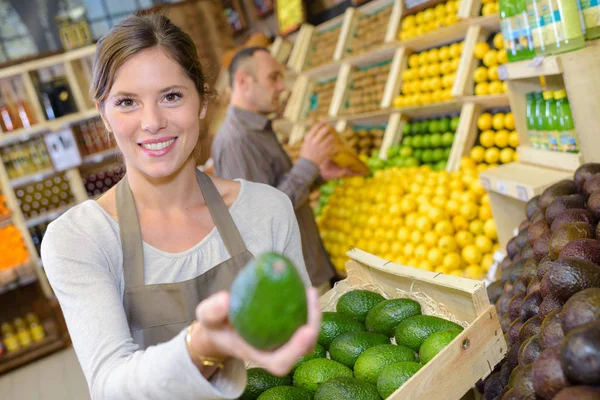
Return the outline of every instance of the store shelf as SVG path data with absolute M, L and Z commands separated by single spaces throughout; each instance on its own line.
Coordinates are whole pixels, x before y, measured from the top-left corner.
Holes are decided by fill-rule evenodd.
M 531 78 L 535 78 L 541 76 L 548 76 L 562 74 L 563 70 L 558 56 L 550 56 L 541 58 L 537 57 L 531 60 L 527 60 L 509 63 L 498 67 L 498 74 L 501 80 L 511 80 Z
M 412 118 L 429 117 L 436 116 L 444 114 L 460 112 L 463 102 L 460 100 L 453 100 L 451 101 L 431 104 L 423 106 L 417 106 L 393 109 L 394 112 L 398 112 L 405 116 Z
M 32 343 L 29 347 L 20 350 L 14 353 L 8 353 L 0 358 L 0 375 L 10 370 L 17 368 L 62 348 L 67 344 L 67 341 L 57 333 L 53 333 L 40 342 L 36 343 Z
M 553 168 L 559 167 L 563 170 L 573 173 L 577 168 L 583 164 L 583 156 L 579 153 L 570 153 L 537 149 L 526 146 L 519 146 L 518 149 L 519 161 L 523 163 L 537 165 L 544 167 Z
M 3 280 L 0 286 L 0 295 L 5 293 L 34 283 L 37 281 L 37 277 L 35 273 L 31 273 L 19 275 L 18 271 L 19 267 L 15 267 L 14 272 L 15 276 L 11 280 L 7 282 Z
M 73 207 L 76 204 L 71 204 L 59 208 L 38 216 L 26 220 L 26 227 L 30 228 L 39 224 L 49 222 L 57 218 L 69 209 Z
M 504 107 L 510 107 L 509 99 L 507 94 L 498 94 L 500 95 L 476 96 L 471 96 L 461 97 L 460 100 L 464 103 L 473 103 L 477 104 L 481 106 L 485 109 L 499 108 Z
M 573 176 L 572 172 L 561 171 L 523 163 L 517 162 L 502 165 L 498 167 L 481 172 L 480 175 L 481 184 L 486 190 L 498 193 L 525 202 L 537 195 L 541 194 L 544 189 L 553 184 L 563 179 L 569 179 Z
M 468 20 L 471 26 L 479 25 L 491 33 L 500 31 L 500 18 L 498 13 L 487 16 L 482 16 L 474 18 Z
M 116 157 L 120 152 L 118 148 L 112 148 L 107 150 L 97 153 L 86 156 L 83 158 L 82 165 L 88 165 L 101 163 L 110 158 Z
M 10 133 L 0 134 L 0 147 L 2 147 L 20 141 L 25 141 L 35 136 L 47 131 L 54 131 L 75 122 L 92 118 L 98 116 L 99 112 L 94 108 L 83 112 L 70 114 L 51 121 L 47 121 L 41 122 L 27 129 L 23 128 Z
M 10 185 L 14 188 L 33 183 L 38 182 L 51 176 L 57 173 L 53 168 L 49 168 L 38 172 L 10 180 Z

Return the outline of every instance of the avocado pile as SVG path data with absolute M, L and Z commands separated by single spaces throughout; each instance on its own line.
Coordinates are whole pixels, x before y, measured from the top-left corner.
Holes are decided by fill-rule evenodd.
M 263 369 L 255 368 L 248 370 L 248 382 L 246 390 L 240 399 L 245 400 L 260 399 L 301 400 L 306 399 L 327 400 L 351 399 L 356 400 L 380 400 L 388 397 L 455 338 L 464 329 L 459 325 L 441 318 L 421 314 L 421 307 L 418 302 L 408 299 L 386 299 L 378 293 L 366 290 L 352 290 L 341 296 L 336 306 L 336 312 L 324 312 L 317 344 L 313 352 L 302 357 L 288 376 L 282 378 L 273 376 Z M 392 336 L 397 344 L 390 343 Z
M 563 180 L 547 188 L 542 194 L 531 199 L 526 206 L 526 218 L 520 225 L 518 235 L 507 243 L 507 257 L 500 263 L 502 278 L 488 287 L 489 298 L 496 306 L 509 348 L 507 356 L 484 381 L 477 383 L 484 400 L 543 399 L 569 400 L 574 399 L 600 399 L 600 224 L 600 164 L 583 164 L 575 173 L 573 180 Z

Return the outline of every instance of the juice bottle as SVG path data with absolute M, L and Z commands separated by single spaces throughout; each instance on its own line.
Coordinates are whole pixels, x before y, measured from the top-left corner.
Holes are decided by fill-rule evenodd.
M 5 322 L 1 325 L 0 329 L 2 333 L 4 343 L 6 347 L 8 353 L 19 351 L 21 347 L 18 339 L 15 335 L 14 331 L 10 324 Z
M 43 340 L 46 335 L 43 327 L 40 323 L 39 319 L 36 314 L 32 313 L 28 313 L 26 316 L 27 323 L 29 327 L 30 331 L 32 337 L 35 342 L 39 342 Z
M 531 92 L 526 95 L 527 100 L 526 107 L 526 122 L 530 144 L 531 148 L 540 148 L 539 136 L 536 128 L 535 111 L 535 92 Z
M 533 46 L 536 55 L 543 55 L 547 54 L 547 49 L 546 42 L 548 42 L 547 35 L 549 33 L 548 29 L 548 25 L 546 21 L 542 19 L 542 10 L 549 8 L 548 3 L 549 0 L 526 0 L 527 16 L 527 20 L 531 30 Z
M 583 17 L 585 29 L 585 39 L 590 40 L 595 39 L 600 37 L 600 3 L 596 0 L 581 0 L 581 12 Z
M 555 116 L 557 113 L 556 107 L 556 103 L 554 99 L 552 91 L 544 91 L 543 94 L 544 105 L 543 106 L 543 120 L 544 128 L 546 135 L 546 140 L 548 145 L 548 149 L 556 151 L 558 150 L 558 140 L 559 135 L 555 121 Z
M 23 348 L 30 346 L 32 342 L 32 338 L 30 333 L 25 324 L 24 320 L 21 318 L 17 318 L 14 320 L 14 324 L 17 330 L 17 336 L 19 340 L 20 344 Z
M 579 0 L 541 0 L 548 3 L 548 7 L 543 4 L 541 17 L 544 25 L 548 26 L 546 49 L 547 54 L 557 54 L 578 49 L 583 47 L 585 43 L 581 18 Z
M 553 93 L 556 101 L 557 114 L 558 118 L 558 124 L 560 132 L 559 143 L 559 150 L 562 151 L 575 153 L 579 151 L 576 133 L 573 121 L 570 105 L 565 90 L 560 90 Z
M 502 33 L 504 38 L 507 55 L 509 61 L 515 61 L 533 58 L 535 54 L 533 44 L 531 28 L 527 16 L 527 7 L 526 0 L 500 0 L 499 5 Z
M 543 149 L 548 149 L 547 130 L 546 132 L 545 125 L 544 117 L 545 107 L 544 109 L 545 103 L 541 92 L 536 92 L 534 96 L 535 100 L 535 127 L 537 134 L 538 148 Z

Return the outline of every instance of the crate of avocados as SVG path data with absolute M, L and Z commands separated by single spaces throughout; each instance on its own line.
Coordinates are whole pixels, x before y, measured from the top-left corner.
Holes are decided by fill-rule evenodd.
M 320 306 L 324 314 L 318 343 L 328 350 L 330 360 L 325 363 L 348 368 L 349 378 L 335 379 L 317 386 L 315 398 L 335 398 L 336 391 L 375 390 L 385 399 L 429 400 L 433 399 L 458 400 L 470 391 L 479 379 L 485 378 L 504 357 L 507 347 L 494 306 L 490 304 L 483 282 L 416 269 L 391 263 L 358 249 L 351 249 L 347 254 L 350 259 L 346 264 L 347 278 L 336 283 L 335 287 L 320 298 Z M 309 361 L 298 367 L 294 376 L 294 384 L 302 386 L 302 381 L 310 378 Z M 348 321 L 351 326 L 347 330 L 340 321 Z

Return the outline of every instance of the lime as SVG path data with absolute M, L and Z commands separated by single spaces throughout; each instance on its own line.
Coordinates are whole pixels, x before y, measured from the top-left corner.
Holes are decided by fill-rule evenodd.
M 412 147 L 416 148 L 420 148 L 424 147 L 423 144 L 423 136 L 415 136 L 411 141 Z
M 447 160 L 450 156 L 452 148 L 450 147 L 446 147 L 448 148 L 443 149 L 444 153 L 444 158 L 442 159 Z
M 387 154 L 388 158 L 391 158 L 399 154 L 400 149 L 400 145 L 391 145 L 387 150 Z
M 438 162 L 443 160 L 444 156 L 444 150 L 440 148 L 435 148 L 437 149 L 434 149 L 432 154 L 433 160 L 434 161 Z
M 438 132 L 439 128 L 439 125 L 437 120 L 430 120 L 428 126 L 429 133 L 434 133 Z
M 406 123 L 403 127 L 403 135 L 410 135 L 411 133 L 412 125 L 410 123 Z
M 450 122 L 450 130 L 454 132 L 457 130 L 459 123 L 459 117 L 457 116 L 455 117 L 453 117 Z
M 402 140 L 402 144 L 406 146 L 412 146 L 412 140 L 413 138 L 409 136 L 405 136 Z
M 420 165 L 419 160 L 413 157 L 409 157 L 405 162 L 405 166 L 408 167 L 416 167 Z
M 402 158 L 398 157 L 393 160 L 391 160 L 391 165 L 402 168 L 405 167 L 405 160 Z
M 422 138 L 422 147 L 427 148 L 431 148 L 431 135 L 423 135 Z
M 413 153 L 413 151 L 412 147 L 407 146 L 403 146 L 400 150 L 399 154 L 402 158 L 406 158 L 410 157 Z
M 434 133 L 433 135 L 432 133 L 430 140 L 431 146 L 435 148 L 440 147 L 443 145 L 442 136 L 440 133 Z
M 413 153 L 413 158 L 419 162 L 423 159 L 422 158 L 423 150 L 419 149 L 415 149 Z
M 420 125 L 419 132 L 422 133 L 427 133 L 428 131 L 428 121 L 422 121 L 418 124 Z
M 442 118 L 439 122 L 439 131 L 441 132 L 445 132 L 449 130 L 450 128 L 450 119 L 446 117 L 447 118 Z
M 420 131 L 420 124 L 416 122 L 415 123 L 409 124 L 406 125 L 410 125 L 410 131 L 411 135 L 417 135 Z
M 427 149 L 423 151 L 422 157 L 422 161 L 426 163 L 429 163 L 433 161 L 433 151 L 429 149 Z
M 454 134 L 451 132 L 445 132 L 442 136 L 442 146 L 447 147 L 448 147 L 452 146 L 454 139 Z

